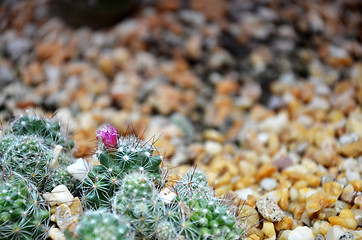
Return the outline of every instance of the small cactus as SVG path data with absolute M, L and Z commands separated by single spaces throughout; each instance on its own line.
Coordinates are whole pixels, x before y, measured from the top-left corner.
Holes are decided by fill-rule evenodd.
M 21 115 L 21 116 L 11 123 L 11 131 L 16 135 L 36 135 L 43 139 L 45 144 L 49 146 L 57 145 L 61 145 L 67 148 L 71 149 L 75 143 L 66 137 L 60 123 L 52 119 L 42 118 L 38 116 L 25 115 Z
M 0 179 L 0 239 L 8 240 L 13 239 L 17 239 L 21 240 L 26 239 L 45 239 L 47 227 L 46 219 L 49 217 L 49 212 L 42 204 L 43 200 L 33 185 L 19 175 L 11 176 L 6 182 Z
M 154 235 L 158 224 L 164 219 L 166 212 L 165 207 L 160 200 L 154 184 L 146 174 L 142 172 L 134 172 L 126 175 L 122 180 L 120 191 L 115 196 L 113 199 L 113 210 L 117 213 L 123 215 L 131 224 L 131 226 L 137 237 L 148 239 Z M 161 232 L 158 234 L 166 234 Z
M 129 240 L 134 239 L 129 231 L 129 225 L 118 215 L 108 212 L 104 209 L 100 209 L 96 211 L 86 211 L 80 218 L 77 225 L 74 233 L 66 232 L 67 239 L 92 240 Z
M 0 163 L 6 175 L 10 175 L 14 173 L 20 174 L 27 178 L 37 187 L 39 191 L 49 191 L 53 188 L 55 184 L 63 184 L 67 185 L 69 189 L 74 189 L 74 181 L 69 173 L 64 170 L 69 163 L 71 158 L 63 150 L 64 146 L 57 144 L 65 144 L 65 138 L 61 133 L 60 124 L 54 120 L 44 119 L 34 116 L 25 116 L 23 115 L 12 122 L 10 130 L 5 131 L 5 135 L 0 140 Z
M 118 138 L 118 135 L 115 128 L 109 125 L 98 131 L 99 149 L 96 153 L 99 163 L 101 164 L 92 168 L 81 184 L 87 204 L 93 208 L 97 208 L 101 206 L 108 207 L 110 200 L 120 188 L 120 184 L 121 180 L 124 175 L 133 171 L 143 171 L 153 180 L 160 182 L 162 172 L 160 165 L 162 161 L 162 156 L 158 155 L 155 155 L 155 148 L 150 144 L 141 140 L 134 136 Z

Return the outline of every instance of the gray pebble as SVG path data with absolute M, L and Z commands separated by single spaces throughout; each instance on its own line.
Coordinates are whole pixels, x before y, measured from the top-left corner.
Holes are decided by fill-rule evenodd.
M 322 234 L 318 234 L 317 236 L 316 234 L 315 240 L 325 240 L 325 238 Z
M 348 232 L 344 234 L 339 237 L 339 240 L 354 240 L 355 239 L 352 233 L 350 232 Z
M 322 176 L 321 179 L 320 183 L 322 187 L 324 184 L 324 183 L 331 182 L 333 182 L 335 179 L 335 175 L 329 174 Z
M 284 213 L 277 204 L 277 203 L 270 198 L 268 197 L 261 197 L 256 203 L 257 209 L 258 207 L 258 212 L 266 219 L 273 222 L 277 222 L 281 221 L 284 217 L 285 215 Z

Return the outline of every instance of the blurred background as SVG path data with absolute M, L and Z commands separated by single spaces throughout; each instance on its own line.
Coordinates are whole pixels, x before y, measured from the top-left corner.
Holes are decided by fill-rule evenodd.
M 26 109 L 32 108 L 50 115 L 55 113 L 66 124 L 77 140 L 76 155 L 83 156 L 90 151 L 98 127 L 106 122 L 114 124 L 121 133 L 134 131 L 137 135 L 147 138 L 155 136 L 167 157 L 175 165 L 194 163 L 198 151 L 212 151 L 206 156 L 219 152 L 225 142 L 237 147 L 249 144 L 244 139 L 244 130 L 251 114 L 256 122 L 284 111 L 288 113 L 287 121 L 297 119 L 304 106 L 311 105 L 310 109 L 324 111 L 320 118 L 311 115 L 309 121 L 325 121 L 332 108 L 337 108 L 345 118 L 361 103 L 361 60 L 362 52 L 361 1 L 355 0 L 334 1 L 320 0 L 295 1 L 283 0 L 121 0 L 2 0 L 0 7 L 0 121 L 4 123 Z M 334 90 L 337 85 L 342 89 L 353 89 L 352 93 L 341 95 L 342 90 Z M 290 123 L 282 119 L 281 124 Z

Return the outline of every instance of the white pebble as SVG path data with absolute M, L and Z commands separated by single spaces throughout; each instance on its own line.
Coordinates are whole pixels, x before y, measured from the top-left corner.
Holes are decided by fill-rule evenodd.
M 305 226 L 300 226 L 290 232 L 288 240 L 314 240 L 315 238 L 313 234 L 313 230 Z
M 276 188 L 278 184 L 276 180 L 277 179 L 271 178 L 265 178 L 260 182 L 260 186 L 265 190 L 270 191 Z

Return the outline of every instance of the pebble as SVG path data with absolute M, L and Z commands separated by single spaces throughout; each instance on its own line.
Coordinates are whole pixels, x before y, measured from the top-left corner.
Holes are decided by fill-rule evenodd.
M 56 222 L 59 228 L 62 230 L 66 229 L 66 228 L 71 221 L 71 212 L 67 204 L 62 204 L 56 208 L 56 211 L 54 215 L 55 217 Z
M 274 189 L 278 186 L 278 181 L 273 178 L 265 178 L 260 182 L 260 186 L 265 190 L 270 191 Z
M 328 231 L 326 235 L 326 240 L 339 240 L 340 237 L 345 234 L 345 231 L 339 226 L 335 226 L 331 227 Z
M 68 206 L 70 206 L 73 202 L 73 200 L 74 198 L 65 185 L 58 185 L 58 186 L 54 188 L 51 192 L 52 193 L 47 193 L 43 194 L 43 196 L 46 202 L 48 202 L 50 205 L 51 206 L 64 204 Z
M 15 75 L 12 69 L 6 64 L 0 64 L 0 87 L 3 87 L 13 81 L 15 77 Z
M 270 198 L 266 197 L 261 197 L 256 203 L 257 208 L 259 213 L 266 219 L 272 222 L 279 222 L 283 219 L 285 215 L 278 205 L 272 200 Z
M 337 225 L 354 230 L 357 228 L 357 223 L 353 213 L 350 209 L 343 209 L 338 216 L 333 216 L 328 218 L 329 222 L 333 225 Z
M 63 231 L 58 228 L 53 227 L 49 229 L 48 234 L 49 238 L 53 240 L 66 240 L 65 236 L 63 232 Z
M 352 233 L 350 232 L 348 232 L 344 234 L 339 237 L 339 240 L 354 240 L 355 239 Z
M 298 240 L 314 240 L 315 238 L 314 234 L 313 236 L 313 231 L 309 228 L 305 226 L 303 227 L 300 226 L 291 231 L 289 235 L 289 239 Z

